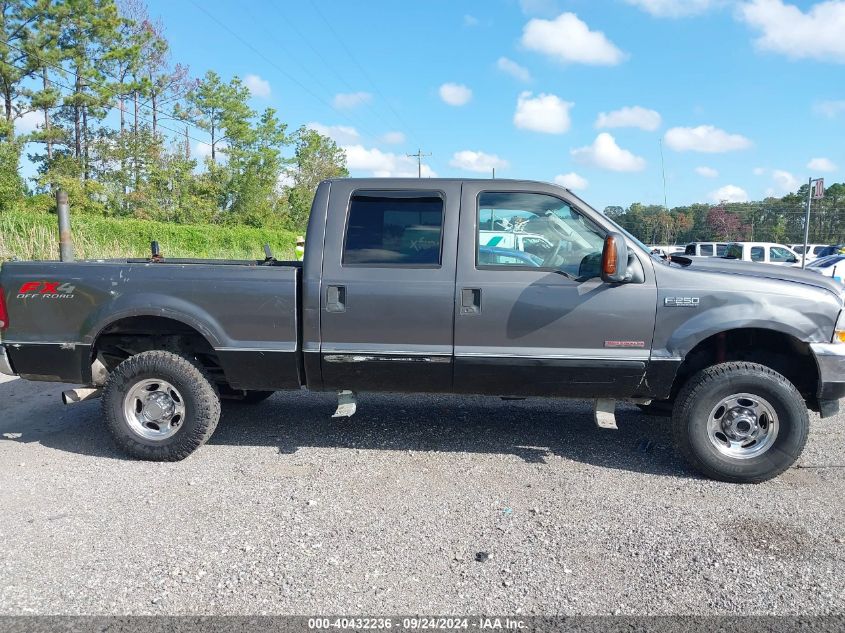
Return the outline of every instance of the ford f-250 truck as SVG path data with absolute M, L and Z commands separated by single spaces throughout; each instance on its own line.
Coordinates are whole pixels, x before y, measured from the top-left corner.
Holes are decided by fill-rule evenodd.
M 593 399 L 597 424 L 614 427 L 614 402 L 631 401 L 650 411 L 671 413 L 675 444 L 694 467 L 710 477 L 735 482 L 759 482 L 778 475 L 797 460 L 807 439 L 810 409 L 832 416 L 845 392 L 845 327 L 842 286 L 820 275 L 794 269 L 715 259 L 659 258 L 613 222 L 562 187 L 535 182 L 500 180 L 343 179 L 323 182 L 317 190 L 309 222 L 304 262 L 171 260 L 156 256 L 146 260 L 5 263 L 2 267 L 0 371 L 32 380 L 72 382 L 87 388 L 65 393 L 69 400 L 101 395 L 104 421 L 120 446 L 133 456 L 156 460 L 181 460 L 202 445 L 218 425 L 221 396 L 257 402 L 274 391 L 305 388 L 340 392 L 339 413 L 354 411 L 354 393 L 361 391 L 428 392 Z M 510 249 L 481 242 L 480 235 L 522 233 L 544 239 L 509 240 Z

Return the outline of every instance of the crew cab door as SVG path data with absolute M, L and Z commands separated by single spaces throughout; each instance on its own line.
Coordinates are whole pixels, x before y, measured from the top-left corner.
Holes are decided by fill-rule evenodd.
M 359 181 L 336 181 L 332 185 L 326 231 L 321 289 L 321 367 L 324 388 L 397 391 L 451 391 L 452 380 L 454 292 L 460 194 L 460 182 L 428 187 L 423 179 L 396 183 L 393 189 L 362 188 Z
M 589 397 L 625 397 L 639 393 L 649 358 L 655 322 L 656 287 L 651 260 L 644 255 L 636 260 L 638 278 L 635 283 L 609 284 L 600 281 L 600 257 L 606 230 L 598 213 L 577 208 L 583 203 L 556 188 L 532 184 L 525 189 L 509 186 L 501 190 L 482 183 L 467 183 L 463 186 L 456 294 L 454 383 L 456 392 L 504 395 L 531 395 Z M 513 231 L 543 238 L 534 240 L 534 250 L 499 249 L 479 243 L 478 231 Z

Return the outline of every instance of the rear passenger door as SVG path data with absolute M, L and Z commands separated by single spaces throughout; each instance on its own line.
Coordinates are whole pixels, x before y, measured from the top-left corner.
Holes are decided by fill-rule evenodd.
M 461 184 L 457 182 L 427 186 L 423 179 L 401 183 L 397 189 L 361 188 L 359 180 L 333 182 L 327 224 L 321 290 L 321 365 L 324 388 L 394 391 L 451 391 L 452 370 L 455 271 Z

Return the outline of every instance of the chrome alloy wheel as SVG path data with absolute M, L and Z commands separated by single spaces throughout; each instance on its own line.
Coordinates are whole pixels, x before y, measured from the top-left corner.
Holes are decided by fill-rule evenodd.
M 748 459 L 761 455 L 771 448 L 777 436 L 779 428 L 778 418 L 772 405 L 761 397 L 746 392 L 729 396 L 723 399 L 712 409 L 708 421 L 708 435 L 711 442 L 721 454 L 738 459 Z
M 179 430 L 185 418 L 186 409 L 183 398 L 177 389 L 167 381 L 156 379 L 144 379 L 133 385 L 124 399 L 124 416 L 130 428 L 134 433 L 147 440 L 158 441 L 169 438 Z

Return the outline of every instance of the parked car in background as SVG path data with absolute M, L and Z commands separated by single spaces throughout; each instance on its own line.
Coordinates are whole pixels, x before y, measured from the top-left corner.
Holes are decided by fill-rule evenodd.
M 651 253 L 667 258 L 672 255 L 684 253 L 685 249 L 684 245 L 676 245 L 654 244 L 649 246 Z
M 817 259 L 834 255 L 845 249 L 845 245 L 833 244 L 835 245 L 817 244 L 808 244 L 807 249 L 807 256 L 806 260 L 807 264 Z M 792 249 L 799 257 L 799 264 L 804 251 L 803 243 L 792 247 Z
M 845 254 L 835 254 L 824 257 L 818 258 L 811 263 L 807 265 L 806 269 L 815 272 L 822 274 L 835 280 L 841 282 L 845 279 Z
M 687 244 L 684 251 L 684 256 L 699 257 L 723 257 L 726 253 L 729 244 L 721 242 L 695 242 Z
M 728 247 L 724 258 L 788 266 L 801 262 L 799 256 L 786 245 L 766 242 L 733 242 Z
M 552 249 L 552 244 L 544 236 L 530 233 L 512 232 L 489 230 L 481 230 L 478 235 L 482 245 L 498 248 L 517 250 L 534 255 L 542 259 L 550 253 Z

